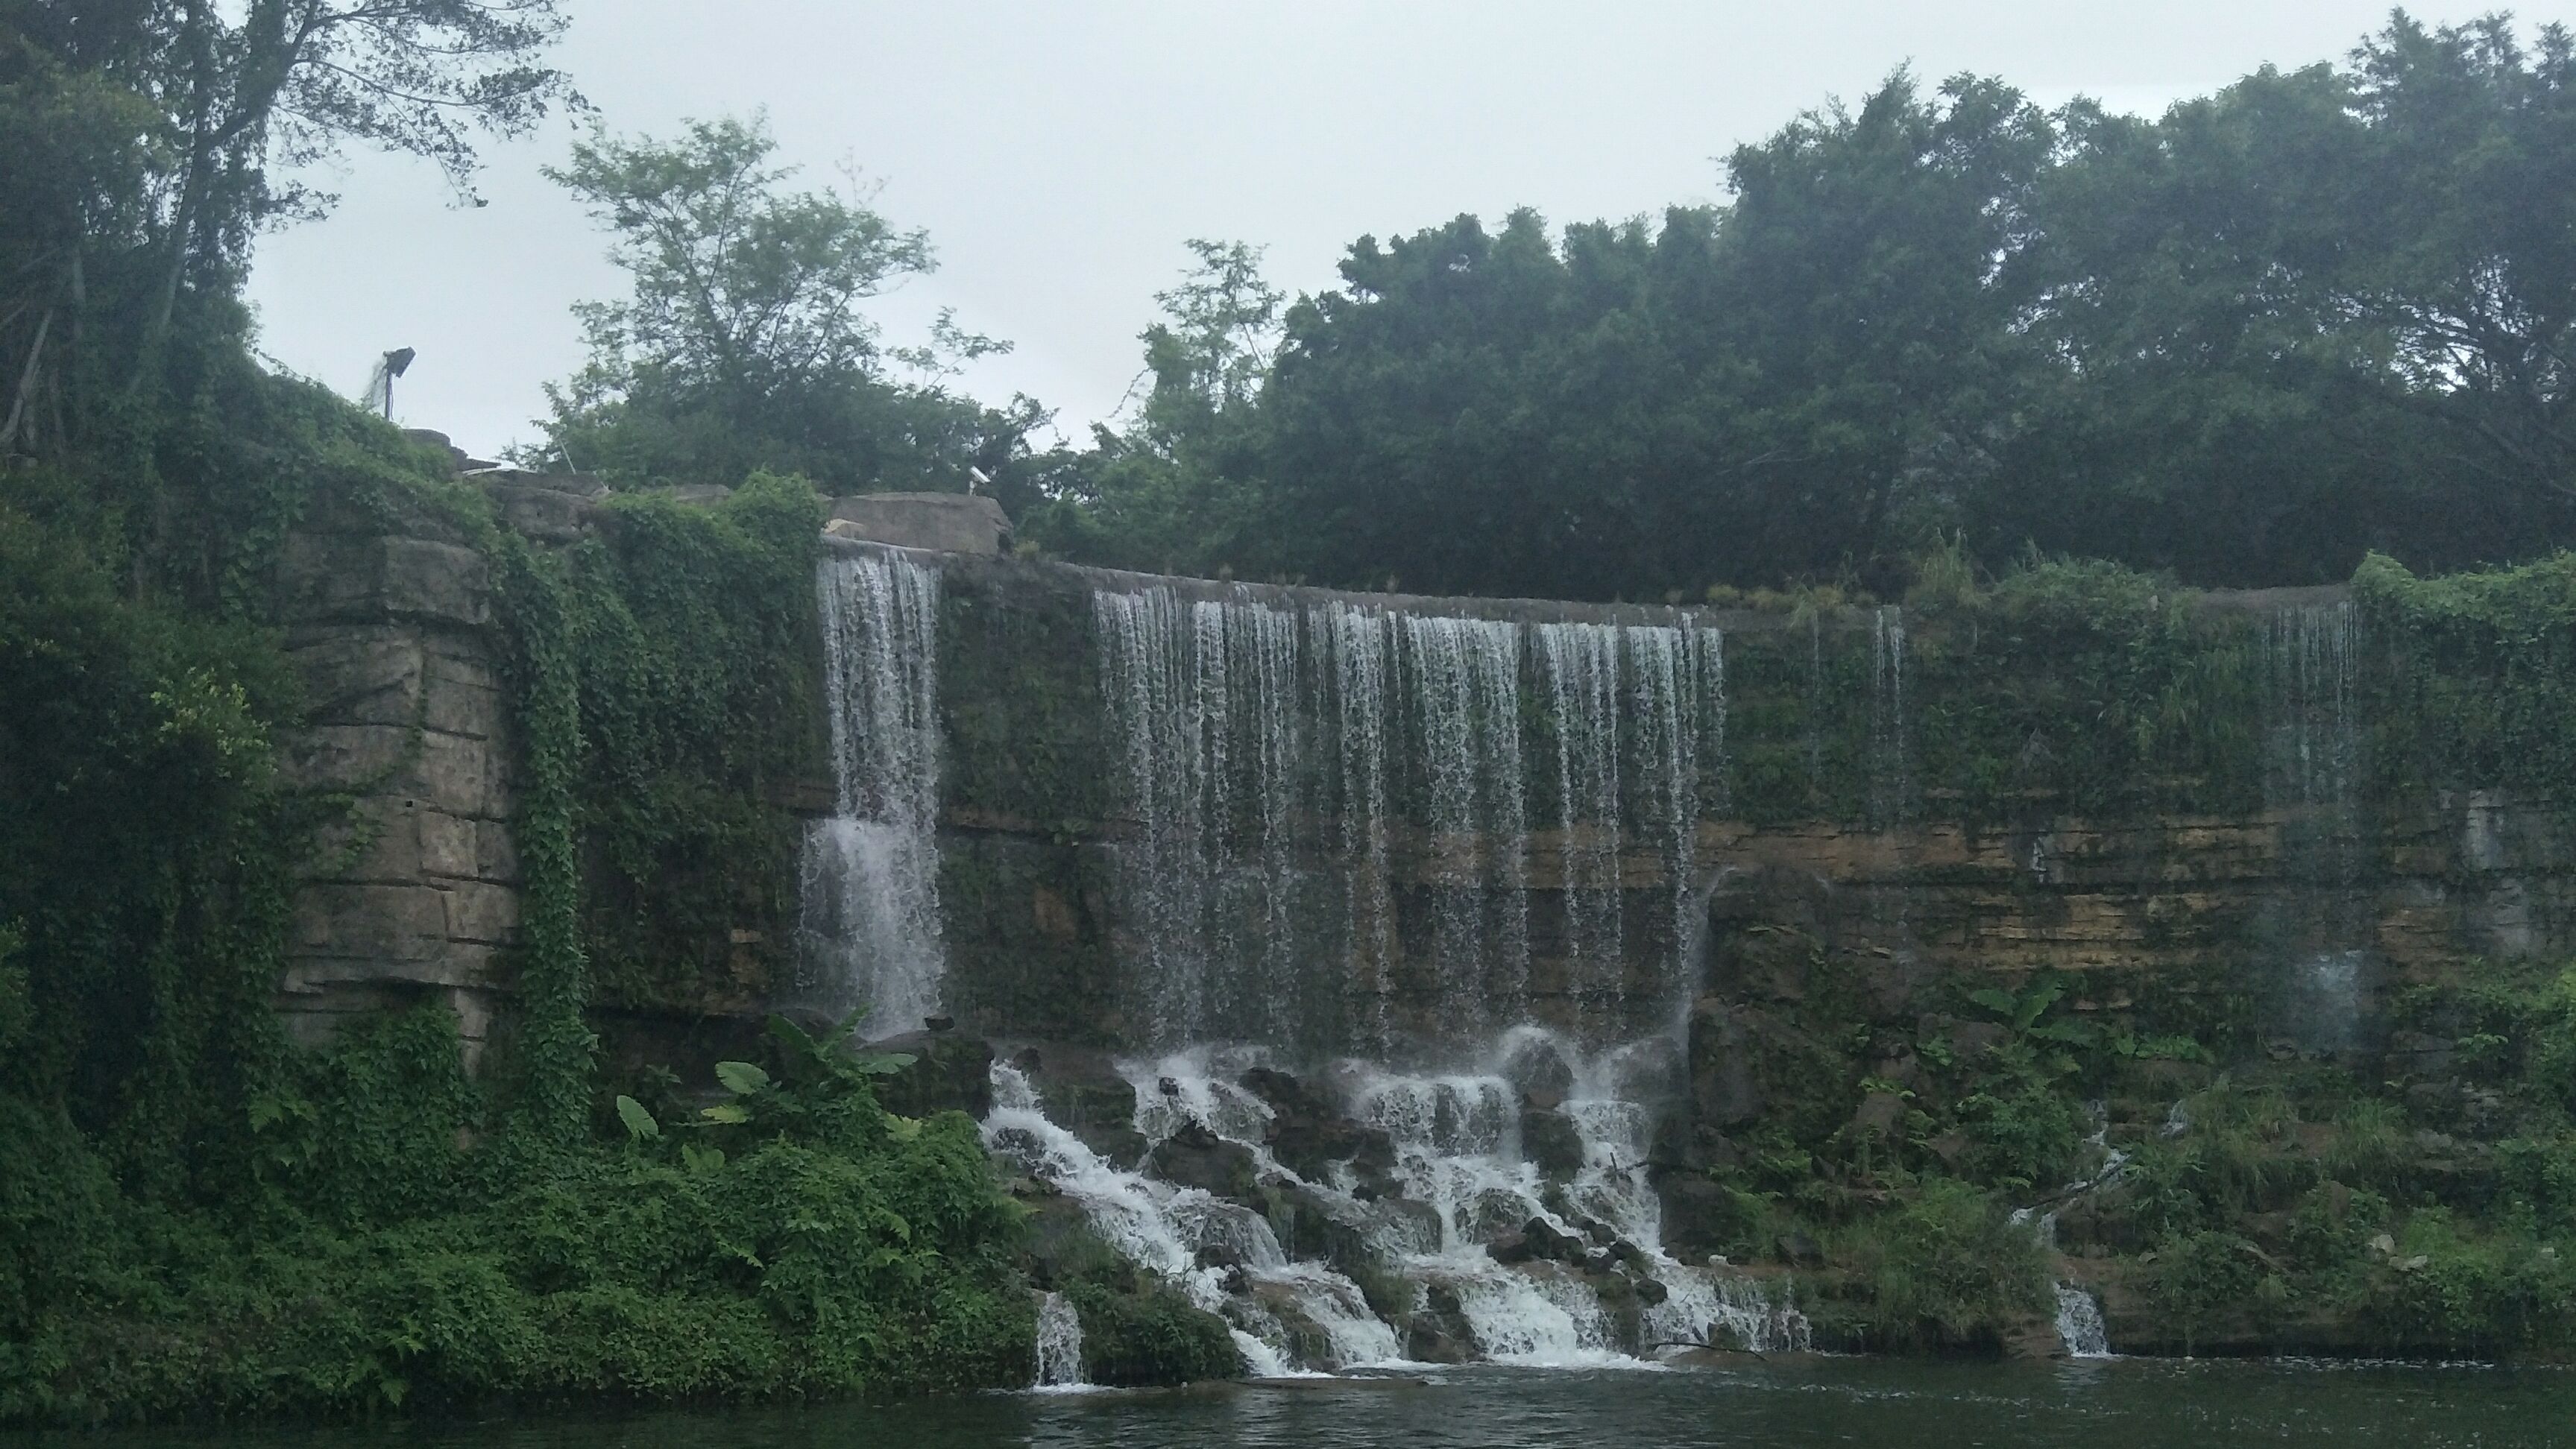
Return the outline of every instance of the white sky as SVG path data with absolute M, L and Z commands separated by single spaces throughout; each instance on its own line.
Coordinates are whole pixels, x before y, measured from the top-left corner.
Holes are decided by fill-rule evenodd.
M 1072 0 L 567 0 L 574 26 L 558 58 L 614 130 L 670 135 L 680 119 L 768 109 L 781 154 L 820 186 L 846 157 L 885 183 L 874 204 L 898 225 L 928 228 L 941 270 L 872 305 L 894 341 L 916 340 L 940 305 L 1017 350 L 977 365 L 961 385 L 994 401 L 1024 390 L 1059 411 L 1059 428 L 1075 436 L 1116 409 L 1140 365 L 1137 339 L 1195 235 L 1267 244 L 1270 278 L 1292 293 L 1330 288 L 1348 243 L 1533 204 L 1557 224 L 1721 199 L 1720 156 L 1834 95 L 1855 100 L 1901 63 L 1929 82 L 1964 69 L 2000 76 L 2049 106 L 2080 93 L 2149 113 L 2269 62 L 2288 67 L 2340 57 L 2387 16 L 2382 0 L 2159 0 L 2083 5 L 2025 0 L 1705 0 L 1701 3 L 1409 3 Z M 568 303 L 622 292 L 602 236 L 537 169 L 563 158 L 573 129 L 560 121 L 528 141 L 487 148 L 483 209 L 457 209 L 428 167 L 365 153 L 318 181 L 344 198 L 331 218 L 267 238 L 251 284 L 266 353 L 353 394 L 378 352 L 407 344 L 420 355 L 394 393 L 398 420 L 440 429 L 481 455 L 535 437 L 544 381 L 571 373 L 582 355 Z M 2490 4 L 2423 0 L 2411 12 L 2429 22 L 2464 20 Z M 2518 9 L 2525 22 L 2576 18 L 2576 0 L 2539 0 Z

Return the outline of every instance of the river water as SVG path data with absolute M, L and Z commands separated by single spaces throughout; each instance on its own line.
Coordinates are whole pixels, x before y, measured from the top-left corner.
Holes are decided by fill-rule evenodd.
M 469 1445 L 514 1449 L 992 1449 L 1197 1449 L 1201 1446 L 1291 1446 L 1302 1449 L 1534 1446 L 2079 1446 L 2088 1449 L 2242 1445 L 2534 1446 L 2576 1444 L 2576 1374 L 2561 1370 L 2292 1363 L 2129 1361 L 2047 1366 L 1815 1358 L 1719 1369 L 1543 1371 L 1485 1367 L 1359 1380 L 1317 1380 L 1151 1392 L 1052 1392 L 993 1395 L 892 1405 L 672 1412 L 623 1416 L 536 1416 L 362 1428 L 0 1436 L 6 1449 L 270 1449 L 447 1449 Z

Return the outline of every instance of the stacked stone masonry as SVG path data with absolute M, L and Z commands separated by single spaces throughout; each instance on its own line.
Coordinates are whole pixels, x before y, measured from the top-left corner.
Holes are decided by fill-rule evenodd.
M 306 681 L 311 725 L 286 751 L 285 768 L 296 785 L 352 795 L 351 822 L 330 834 L 298 899 L 278 1008 L 299 1040 L 325 1040 L 343 1018 L 434 996 L 454 1006 L 471 1052 L 486 1036 L 520 926 L 509 713 L 499 677 L 489 575 L 480 553 L 456 539 L 397 535 L 361 526 L 333 533 L 326 523 L 291 537 L 279 578 L 288 646 Z

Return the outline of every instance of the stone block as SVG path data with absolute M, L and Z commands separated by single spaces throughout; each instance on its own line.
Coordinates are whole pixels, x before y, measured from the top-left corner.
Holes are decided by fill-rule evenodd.
M 412 741 L 412 733 L 405 725 L 380 723 L 317 726 L 288 741 L 280 766 L 288 782 L 301 788 L 401 788 L 397 777 L 404 772 Z
M 474 818 L 504 818 L 509 812 L 508 790 L 489 740 L 436 732 L 423 732 L 419 757 L 398 783 L 425 805 L 457 815 Z
M 515 888 L 480 882 L 465 882 L 445 890 L 445 934 L 453 940 L 490 944 L 505 944 L 515 939 L 520 922 L 520 898 Z
M 490 622 L 489 572 L 478 552 L 462 545 L 417 538 L 298 534 L 287 538 L 279 567 L 281 613 L 290 621 L 304 623 L 333 620 L 363 624 L 404 618 L 476 629 Z
M 479 739 L 497 739 L 503 728 L 507 709 L 499 689 L 490 683 L 475 683 L 449 675 L 455 661 L 436 660 L 428 673 L 423 690 L 422 722 L 428 729 Z
M 291 651 L 305 685 L 312 719 L 317 724 L 409 724 L 416 718 L 425 679 L 425 656 L 419 636 L 412 630 L 389 627 L 357 627 L 325 633 Z
M 468 547 L 409 538 L 383 539 L 383 571 L 379 605 L 389 613 L 436 620 L 476 628 L 491 622 L 488 568 L 480 554 Z
M 891 544 L 903 547 L 971 554 L 997 554 L 1005 551 L 1011 527 L 997 502 L 979 495 L 940 493 L 885 493 L 846 496 L 833 501 L 827 532 L 834 537 Z
M 518 481 L 494 481 L 490 490 L 506 526 L 532 539 L 549 543 L 568 543 L 578 540 L 594 527 L 602 511 L 589 497 Z
M 449 935 L 447 907 L 443 891 L 424 885 L 325 882 L 306 885 L 297 898 L 290 956 L 368 961 L 380 967 L 367 975 L 409 977 L 406 965 L 430 960 L 444 953 Z
M 491 819 L 476 822 L 476 877 L 483 880 L 514 885 L 522 879 L 514 828 L 505 820 Z
M 419 873 L 426 876 L 465 879 L 480 878 L 479 843 L 481 823 L 432 809 L 414 809 L 406 812 L 416 843 L 414 853 Z

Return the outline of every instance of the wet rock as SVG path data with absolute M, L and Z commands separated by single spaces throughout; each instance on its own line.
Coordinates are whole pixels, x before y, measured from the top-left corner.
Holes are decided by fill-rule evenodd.
M 873 1045 L 872 1050 L 910 1054 L 914 1063 L 874 1083 L 877 1099 L 888 1111 L 919 1118 L 943 1110 L 958 1110 L 981 1120 L 992 1107 L 990 1068 L 995 1055 L 991 1044 L 983 1038 L 946 1033 L 917 1032 Z
M 1608 1275 L 1619 1263 L 1617 1258 L 1609 1249 L 1595 1248 L 1585 1252 L 1580 1261 L 1584 1272 L 1595 1275 Z
M 1820 1244 L 1811 1236 L 1802 1230 L 1793 1229 L 1777 1236 L 1774 1250 L 1782 1261 L 1801 1267 L 1821 1267 L 1824 1263 L 1824 1253 Z
M 1571 1118 L 1562 1112 L 1526 1109 L 1519 1115 L 1523 1157 L 1537 1167 L 1543 1176 L 1554 1179 L 1571 1179 L 1584 1165 L 1584 1147 L 1579 1131 Z
M 1405 1326 L 1406 1356 L 1420 1362 L 1457 1364 L 1468 1362 L 1477 1355 L 1455 1287 L 1437 1282 L 1427 1287 L 1424 1309 L 1411 1315 Z
M 1012 1060 L 1041 1093 L 1049 1120 L 1064 1128 L 1107 1161 L 1122 1168 L 1136 1167 L 1150 1143 L 1133 1125 L 1136 1106 L 1135 1090 L 1106 1054 L 1083 1048 L 1048 1045 L 1023 1048 Z
M 1581 1237 L 1558 1229 L 1544 1217 L 1533 1216 L 1523 1226 L 1520 1236 L 1528 1246 L 1528 1256 L 1532 1258 L 1568 1262 L 1578 1261 L 1588 1246 Z
M 1634 1286 L 1637 1298 L 1645 1306 L 1658 1306 L 1668 1301 L 1670 1294 L 1666 1285 L 1657 1279 L 1641 1277 L 1635 1280 Z
M 1576 1227 L 1597 1246 L 1610 1246 L 1617 1238 L 1617 1232 L 1608 1225 L 1592 1218 L 1577 1218 Z
M 1669 1248 L 1705 1253 L 1733 1239 L 1741 1214 L 1727 1189 L 1702 1174 L 1672 1174 L 1655 1185 L 1662 1209 L 1662 1234 Z
M 1499 1069 L 1500 1073 L 1525 1099 L 1544 1098 L 1559 1104 L 1571 1093 L 1573 1078 L 1571 1066 L 1552 1041 L 1542 1036 L 1524 1035 L 1517 1042 Z
M 1384 1132 L 1367 1127 L 1347 1117 L 1334 1100 L 1288 1073 L 1268 1068 L 1252 1068 L 1241 1075 L 1239 1082 L 1273 1111 L 1266 1142 L 1279 1162 L 1309 1180 L 1327 1178 L 1334 1163 L 1348 1162 L 1374 1196 L 1385 1193 L 1394 1162 L 1393 1140 Z
M 1256 1162 L 1250 1148 L 1221 1139 L 1202 1124 L 1192 1120 L 1150 1150 L 1145 1159 L 1144 1171 L 1174 1185 L 1198 1188 L 1220 1197 L 1249 1200 L 1255 1193 Z

